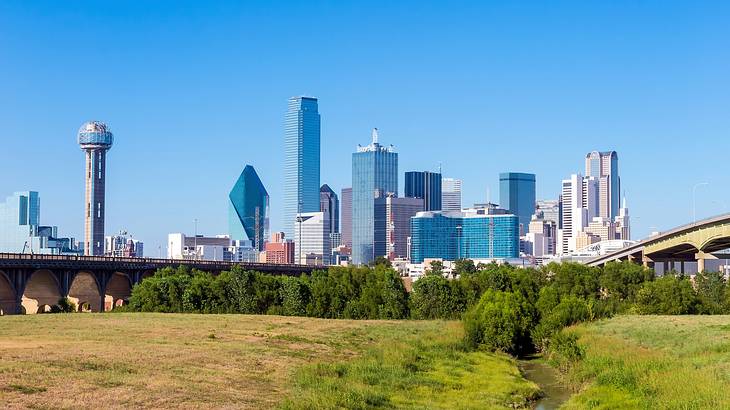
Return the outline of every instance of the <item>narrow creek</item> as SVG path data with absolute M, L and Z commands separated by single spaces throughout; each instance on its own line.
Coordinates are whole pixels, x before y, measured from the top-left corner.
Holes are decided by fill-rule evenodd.
M 520 360 L 519 365 L 525 378 L 539 385 L 545 395 L 534 403 L 533 409 L 538 410 L 552 410 L 557 409 L 570 398 L 572 394 L 571 390 L 560 382 L 558 372 L 552 367 L 534 358 L 530 358 L 525 360 Z

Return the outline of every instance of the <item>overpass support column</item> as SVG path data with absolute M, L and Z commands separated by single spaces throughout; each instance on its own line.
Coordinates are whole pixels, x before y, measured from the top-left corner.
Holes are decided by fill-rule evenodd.
M 714 255 L 700 251 L 694 255 L 697 262 L 697 269 L 698 273 L 704 272 L 705 270 L 705 260 L 710 259 L 718 259 Z

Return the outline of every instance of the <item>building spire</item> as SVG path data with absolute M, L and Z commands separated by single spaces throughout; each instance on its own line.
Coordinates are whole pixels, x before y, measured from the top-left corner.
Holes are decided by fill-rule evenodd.
M 378 144 L 378 130 L 377 128 L 373 128 L 372 133 L 372 143 L 374 144 Z

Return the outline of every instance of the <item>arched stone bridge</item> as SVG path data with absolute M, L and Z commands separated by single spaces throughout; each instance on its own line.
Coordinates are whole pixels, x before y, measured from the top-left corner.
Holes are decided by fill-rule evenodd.
M 126 302 L 130 295 L 132 287 L 146 277 L 152 275 L 159 268 L 185 266 L 215 274 L 228 270 L 237 265 L 247 269 L 278 275 L 286 275 L 297 276 L 318 269 L 326 269 L 322 266 L 284 265 L 257 263 L 240 263 L 216 261 L 138 258 L 49 255 L 12 254 L 0 253 L 0 312 L 7 314 L 26 313 L 30 314 L 46 312 L 62 298 L 67 297 L 77 305 L 78 309 L 88 310 L 96 312 L 109 310 Z
M 657 263 L 663 263 L 665 273 L 671 264 L 679 262 L 683 271 L 685 262 L 697 262 L 697 272 L 705 271 L 705 261 L 711 259 L 727 259 L 728 255 L 717 252 L 730 248 L 730 214 L 724 214 L 689 224 L 650 237 L 630 246 L 609 254 L 599 256 L 588 261 L 589 265 L 600 266 L 610 261 L 619 260 L 630 260 L 652 267 Z

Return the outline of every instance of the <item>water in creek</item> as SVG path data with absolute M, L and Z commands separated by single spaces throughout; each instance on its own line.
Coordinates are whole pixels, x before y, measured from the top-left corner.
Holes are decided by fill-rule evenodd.
M 557 409 L 571 397 L 572 393 L 567 387 L 560 383 L 557 370 L 546 364 L 540 362 L 534 359 L 529 359 L 520 361 L 520 367 L 525 378 L 538 384 L 544 393 L 544 396 L 535 402 L 533 408 L 537 410 L 552 410 Z

